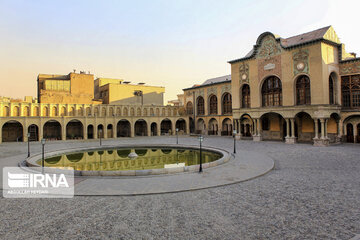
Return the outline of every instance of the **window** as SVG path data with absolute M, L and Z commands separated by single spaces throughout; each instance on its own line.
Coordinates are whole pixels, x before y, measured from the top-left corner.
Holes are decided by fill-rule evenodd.
M 274 76 L 271 76 L 266 79 L 263 84 L 262 89 L 262 105 L 265 106 L 282 106 L 282 85 L 280 79 Z
M 186 111 L 188 115 L 192 115 L 193 113 L 193 106 L 192 102 L 188 102 L 186 106 Z
M 242 91 L 242 107 L 245 108 L 249 108 L 251 107 L 250 102 L 250 89 L 249 85 L 245 84 L 244 86 L 243 84 Z
M 203 115 L 205 114 L 204 107 L 204 101 L 203 97 L 199 96 L 201 97 L 198 97 L 197 102 L 197 114 L 199 115 Z
M 297 79 L 296 84 L 296 104 L 299 105 L 307 105 L 311 104 L 310 82 L 310 79 L 306 76 L 301 76 Z
M 223 110 L 223 114 L 231 114 L 232 112 L 232 98 L 230 93 L 225 93 L 223 97 L 222 106 L 223 104 L 222 108 Z
M 210 102 L 209 100 L 210 104 L 210 114 L 217 114 L 217 97 L 214 95 L 213 94 L 210 98 Z
M 334 84 L 332 76 L 330 76 L 329 79 L 329 104 L 333 104 L 335 103 L 334 100 Z
M 341 84 L 342 88 L 342 103 L 343 107 L 348 108 L 359 108 L 360 106 L 360 75 L 354 75 L 350 76 L 344 76 L 341 78 L 342 82 Z

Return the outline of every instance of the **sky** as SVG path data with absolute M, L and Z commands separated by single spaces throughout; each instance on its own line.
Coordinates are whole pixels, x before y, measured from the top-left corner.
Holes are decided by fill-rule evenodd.
M 166 87 L 165 101 L 176 99 L 176 95 L 182 93 L 182 89 L 201 83 L 210 78 L 231 74 L 230 65 L 227 61 L 242 57 L 250 51 L 261 33 L 268 31 L 286 38 L 326 26 L 332 25 L 348 51 L 360 53 L 360 32 L 357 28 L 359 17 L 360 1 L 342 0 L 317 1 L 311 0 L 299 1 L 231 0 L 198 0 L 194 1 L 180 0 L 125 1 L 91 0 L 22 0 L 0 0 L 0 96 L 19 98 L 26 96 L 36 96 L 36 76 L 41 73 L 52 74 L 67 74 L 75 69 L 79 71 L 89 71 L 97 77 L 119 78 L 134 83 L 144 82 L 149 85 Z

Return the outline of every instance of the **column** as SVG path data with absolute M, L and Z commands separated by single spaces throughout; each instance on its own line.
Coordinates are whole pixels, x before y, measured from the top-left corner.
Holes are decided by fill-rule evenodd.
M 96 122 L 93 124 L 94 128 L 93 131 L 94 129 L 93 136 L 94 134 L 94 139 L 98 139 L 99 138 L 98 133 L 97 123 Z
M 64 121 L 62 121 L 61 129 L 62 131 L 61 139 L 64 140 L 66 140 L 66 126 Z
M 132 137 L 132 139 L 135 135 L 135 123 L 131 123 L 131 128 L 130 137 Z
M 315 129 L 315 135 L 314 139 L 318 139 L 318 119 L 316 118 L 314 119 Z
M 186 130 L 185 134 L 190 134 L 190 130 L 189 123 L 190 125 L 190 120 L 188 121 L 186 121 L 185 128 L 185 132 Z
M 172 122 L 171 136 L 172 135 L 176 135 L 176 120 L 175 118 Z
M 320 120 L 321 126 L 321 139 L 325 139 L 325 119 L 321 118 Z
M 355 124 L 353 124 L 353 132 L 354 138 L 353 136 L 354 140 L 354 143 L 357 143 L 357 125 Z
M 254 128 L 253 126 L 254 130 L 253 131 L 253 136 L 257 136 L 258 133 L 257 128 L 257 119 L 253 119 Z
M 161 123 L 157 122 L 157 130 L 156 128 L 157 132 L 157 136 L 161 136 Z
M 293 118 L 290 119 L 291 123 L 291 137 L 294 138 L 295 138 L 295 119 Z
M 147 128 L 147 136 L 151 136 L 151 125 L 148 125 Z
M 88 136 L 88 130 L 87 125 L 86 123 L 83 127 L 84 129 L 83 134 L 84 132 L 83 139 L 85 140 L 89 139 L 87 138 Z
M 0 145 L 2 142 L 2 127 L 0 127 Z
M 286 131 L 287 133 L 286 138 L 289 138 L 290 136 L 290 121 L 288 118 L 284 120 L 286 120 Z
M 328 133 L 327 128 L 328 120 L 330 119 L 325 119 L 325 129 L 324 127 L 325 135 L 326 140 L 328 137 Z

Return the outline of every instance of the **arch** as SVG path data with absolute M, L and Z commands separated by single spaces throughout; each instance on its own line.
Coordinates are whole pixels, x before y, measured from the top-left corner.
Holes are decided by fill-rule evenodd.
M 341 134 L 338 132 L 339 128 L 340 121 L 341 117 L 336 113 L 332 113 L 330 116 L 330 117 L 327 122 L 327 127 L 326 132 L 328 137 L 330 141 L 330 143 L 333 143 L 337 141 L 337 137 Z
M 274 76 L 268 76 L 264 81 L 261 88 L 262 104 L 263 107 L 272 106 L 282 106 L 282 85 L 281 81 L 278 77 Z
M 227 118 L 225 118 L 222 122 L 222 130 L 221 135 L 224 136 L 230 136 L 232 135 L 233 127 L 231 119 Z
M 354 141 L 354 133 L 353 124 L 351 123 L 347 123 L 346 128 L 346 141 L 350 143 L 353 143 Z
M 94 126 L 91 124 L 87 126 L 87 138 L 90 139 L 94 139 Z
M 215 118 L 211 118 L 209 121 L 208 126 L 208 135 L 218 135 L 218 122 Z
M 90 107 L 86 107 L 86 116 L 91 116 L 91 108 Z
M 188 103 L 187 101 L 186 108 L 186 112 L 188 115 L 192 115 L 193 113 L 193 104 L 190 100 Z
M 197 111 L 197 115 L 203 115 L 205 114 L 204 99 L 202 96 L 199 96 L 196 101 Z
M 114 112 L 114 108 L 112 107 L 110 107 L 109 110 L 109 116 L 111 117 L 115 116 Z
M 162 108 L 161 112 L 161 116 L 165 116 L 165 108 Z
M 30 125 L 29 125 L 28 129 L 28 133 L 30 133 L 30 135 L 28 139 L 28 141 L 39 141 L 39 128 L 36 124 L 32 124 Z
M 16 107 L 13 107 L 13 112 L 12 116 L 20 116 L 20 111 L 18 106 L 14 106 Z
M 39 108 L 37 105 L 35 108 L 34 106 L 33 112 L 33 116 L 39 116 L 40 112 L 39 113 Z
M 83 116 L 84 112 L 83 114 L 83 107 L 79 107 L 79 109 L 77 111 L 77 115 L 79 116 Z
M 107 137 L 109 138 L 113 138 L 113 125 L 112 124 L 108 124 L 107 127 Z
M 223 94 L 222 101 L 222 113 L 225 114 L 231 114 L 232 112 L 232 97 L 230 93 L 227 92 Z
M 199 134 L 205 134 L 206 126 L 205 121 L 201 118 L 199 118 L 196 123 L 196 133 Z
M 129 149 L 119 149 L 121 150 L 117 150 L 117 153 L 119 157 L 123 158 L 127 158 L 128 156 L 131 152 L 131 150 Z
M 304 75 L 300 75 L 296 80 L 296 105 L 310 105 L 311 103 L 310 79 L 308 76 Z
M 135 122 L 135 136 L 147 136 L 147 123 L 144 119 L 140 119 Z
M 253 133 L 254 129 L 253 128 L 253 120 L 250 115 L 246 113 L 247 114 L 243 114 L 240 118 L 240 128 L 239 130 L 242 136 L 245 137 L 251 137 Z
M 160 116 L 160 109 L 158 108 L 156 108 L 156 116 Z
M 218 112 L 218 104 L 216 95 L 211 95 L 209 98 L 209 114 L 215 114 L 215 116 Z
M 175 124 L 175 127 L 178 129 L 178 133 L 181 134 L 186 134 L 186 121 L 183 119 L 181 118 L 177 120 Z
M 357 127 L 357 138 L 356 142 L 359 143 L 360 143 L 360 123 L 358 123 L 356 127 Z
M 135 149 L 135 153 L 139 156 L 145 156 L 147 153 L 148 149 Z
M 153 122 L 152 124 L 151 122 L 151 135 L 153 136 L 157 136 L 157 123 Z
M 189 117 L 189 127 L 190 133 L 194 133 L 195 131 L 195 122 L 193 118 L 191 117 Z
M 132 108 L 130 110 L 130 116 L 135 116 L 135 110 L 136 109 Z
M 69 121 L 66 126 L 66 138 L 67 140 L 72 139 L 83 139 L 84 135 L 83 134 L 83 126 L 82 122 L 76 119 Z
M 167 113 L 168 115 L 166 116 L 172 116 L 171 108 L 167 108 Z
M 84 153 L 73 153 L 71 154 L 67 154 L 66 157 L 68 160 L 68 161 L 73 162 L 73 163 L 78 162 L 82 160 L 84 156 Z
M 123 114 L 124 116 L 128 116 L 128 109 L 129 108 L 125 107 L 123 109 Z
M 54 120 L 50 120 L 46 122 L 43 127 L 43 138 L 50 140 L 61 140 L 62 138 L 61 130 L 62 128 L 61 124 L 58 121 Z
M 261 134 L 264 140 L 284 140 L 284 139 L 286 135 L 286 124 L 285 120 L 281 114 L 273 112 L 269 112 L 262 115 L 260 119 L 261 123 Z
M 104 130 L 104 126 L 101 124 L 100 123 L 97 127 L 98 138 L 104 138 L 104 133 L 105 135 Z
M 103 117 L 107 116 L 107 114 L 106 107 L 102 107 L 101 110 L 101 117 Z
M 335 72 L 332 72 L 329 76 L 329 104 L 332 105 L 337 103 L 336 99 L 337 81 L 337 76 Z
M 144 108 L 143 111 L 143 116 L 147 116 L 148 115 L 147 110 L 147 108 Z
M 99 116 L 99 107 L 95 107 L 94 110 L 94 116 Z
M 57 107 L 55 106 L 52 107 L 51 116 L 57 116 Z
M 150 108 L 150 116 L 155 116 L 154 111 L 154 109 L 152 108 Z
M 249 108 L 251 107 L 250 92 L 250 86 L 248 84 L 244 84 L 241 89 L 241 104 L 242 108 Z
M 119 121 L 118 120 L 117 127 L 117 137 L 130 137 L 131 135 L 131 125 L 129 121 L 124 119 L 123 119 Z
M 137 116 L 141 116 L 141 108 L 138 107 L 137 110 L 136 116 L 137 114 Z
M 294 129 L 295 131 L 294 136 L 297 137 L 297 141 L 300 142 L 313 142 L 313 138 L 315 137 L 315 125 L 314 121 L 309 113 L 303 111 L 298 113 L 295 116 L 295 120 L 294 125 L 295 123 Z M 287 135 L 286 129 L 286 125 L 285 124 L 283 131 L 284 131 L 284 135 Z M 287 134 L 290 135 L 290 134 L 291 133 Z
M 121 116 L 121 109 L 122 108 L 118 107 L 116 109 L 116 116 Z
M 165 119 L 161 121 L 161 126 L 160 124 L 161 130 L 161 135 L 171 135 L 172 131 L 172 124 L 171 120 L 167 119 Z
M 75 116 L 75 108 L 74 107 L 70 107 L 69 116 Z
M 5 142 L 22 142 L 23 140 L 23 126 L 20 122 L 13 120 L 6 122 L 2 127 L 2 141 Z
M 7 106 L 6 105 L 3 109 L 3 116 L 6 117 L 10 116 L 10 110 L 8 109 L 11 109 Z
M 23 116 L 30 116 L 30 108 L 27 106 L 25 106 L 23 110 Z
M 66 107 L 62 106 L 64 107 L 61 107 L 61 111 L 60 116 L 66 116 Z

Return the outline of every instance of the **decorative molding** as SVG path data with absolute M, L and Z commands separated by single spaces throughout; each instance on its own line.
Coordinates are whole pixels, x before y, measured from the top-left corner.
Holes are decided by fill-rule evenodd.
M 249 81 L 249 65 L 246 63 L 242 63 L 239 68 L 240 78 L 241 83 L 248 83 Z
M 349 62 L 351 63 L 341 64 L 340 65 L 340 75 L 347 75 L 351 74 L 360 73 L 360 62 Z
M 227 85 L 223 85 L 221 89 L 221 95 L 225 93 L 226 92 L 230 93 L 231 95 L 231 85 L 229 84 L 225 84 Z
M 215 87 L 209 87 L 211 88 L 207 88 L 207 95 L 208 97 L 213 94 L 216 95 L 217 95 L 217 88 Z
M 257 52 L 257 58 L 268 58 L 277 55 L 281 53 L 281 49 L 280 45 L 273 36 L 269 35 L 265 37 L 262 40 L 261 46 L 259 48 Z
M 308 61 L 309 55 L 309 50 L 307 49 L 300 49 L 300 50 L 293 53 L 293 68 L 294 76 L 300 73 L 309 73 L 309 65 Z
M 195 93 L 196 98 L 200 96 L 204 97 L 204 89 L 198 89 L 200 90 L 196 90 Z

